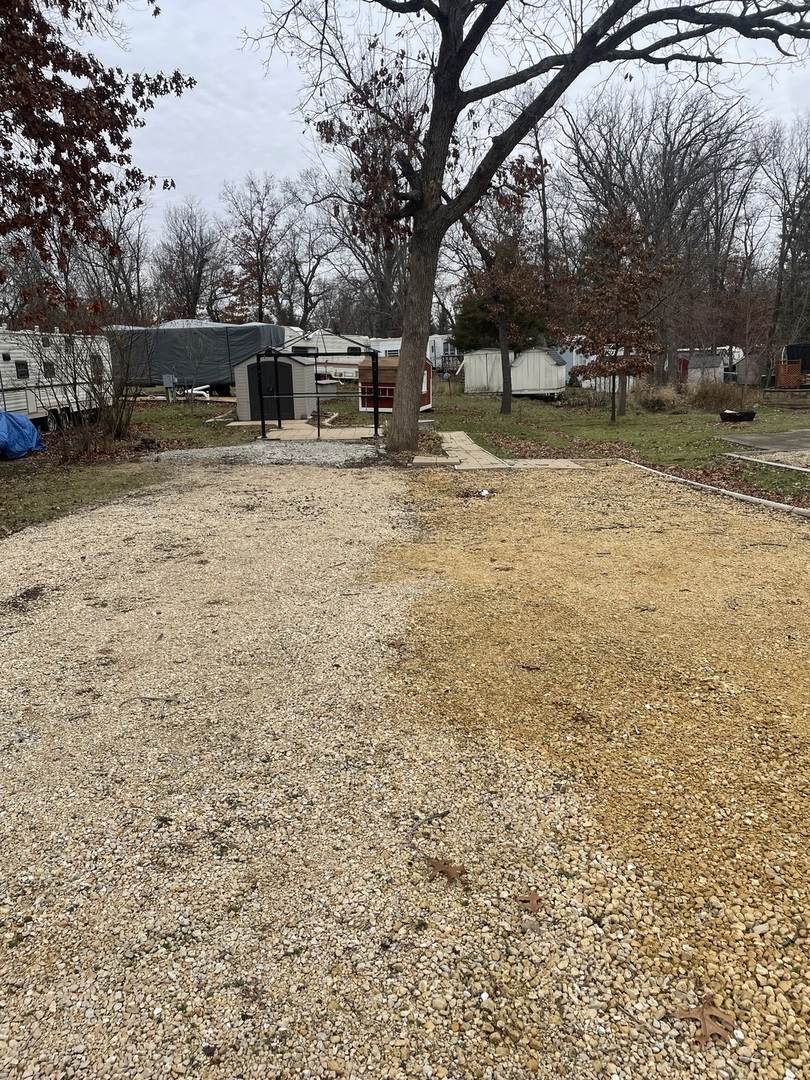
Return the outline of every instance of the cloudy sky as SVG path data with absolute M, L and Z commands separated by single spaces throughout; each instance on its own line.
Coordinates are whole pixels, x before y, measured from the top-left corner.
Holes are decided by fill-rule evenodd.
M 156 109 L 147 115 L 147 127 L 134 135 L 135 161 L 146 173 L 173 177 L 178 188 L 172 193 L 154 192 L 152 217 L 157 225 L 167 201 L 191 195 L 199 197 L 210 210 L 217 210 L 217 197 L 224 180 L 238 181 L 249 171 L 267 171 L 279 176 L 294 175 L 310 163 L 311 145 L 301 120 L 294 115 L 300 85 L 295 61 L 276 56 L 265 70 L 266 52 L 242 48 L 242 29 L 258 30 L 263 20 L 261 0 L 163 0 L 161 16 L 156 19 L 138 7 L 125 13 L 130 29 L 129 49 L 126 53 L 111 42 L 94 43 L 93 47 L 106 61 L 134 71 L 179 70 L 196 78 L 197 86 L 181 98 L 159 100 Z M 772 79 L 761 68 L 743 75 L 743 82 L 753 100 L 769 113 L 787 118 L 810 105 L 810 67 L 777 69 Z

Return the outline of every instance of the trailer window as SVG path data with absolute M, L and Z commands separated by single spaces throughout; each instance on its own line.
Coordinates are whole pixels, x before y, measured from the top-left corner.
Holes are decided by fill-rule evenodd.
M 20 379 L 29 379 L 29 364 L 25 361 L 15 361 L 16 377 Z
M 43 376 L 47 379 L 53 379 L 55 376 L 55 366 L 53 362 L 47 361 L 43 361 Z
M 50 336 L 43 335 L 41 341 L 43 348 L 49 348 L 51 344 L 51 340 Z
M 2 360 L 5 362 L 10 362 L 11 360 L 11 354 L 8 352 L 3 352 L 2 355 Z

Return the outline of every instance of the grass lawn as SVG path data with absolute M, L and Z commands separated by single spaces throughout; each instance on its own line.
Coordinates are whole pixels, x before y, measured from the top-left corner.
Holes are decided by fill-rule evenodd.
M 732 426 L 721 422 L 717 411 L 702 411 L 649 413 L 629 405 L 628 414 L 611 424 L 608 406 L 595 408 L 570 407 L 524 398 L 514 399 L 512 415 L 502 416 L 497 395 L 465 395 L 459 392 L 448 395 L 440 386 L 434 398 L 436 424 L 439 430 L 463 430 L 484 447 L 500 457 L 582 457 L 621 456 L 697 480 L 772 499 L 810 506 L 810 475 L 726 458 L 726 453 L 756 453 L 747 447 L 724 440 L 721 435 L 733 435 L 735 431 L 784 431 L 810 426 L 810 412 L 757 406 L 757 415 L 753 425 Z
M 501 416 L 497 396 L 462 394 L 455 385 L 451 395 L 441 383 L 436 388 L 433 412 L 424 416 L 434 420 L 437 431 L 462 430 L 487 449 L 502 457 L 582 457 L 621 456 L 694 479 L 777 500 L 810 507 L 810 475 L 738 461 L 723 456 L 738 449 L 718 436 L 737 430 L 720 423 L 717 412 L 649 413 L 631 407 L 627 415 L 611 425 L 607 408 L 564 407 L 529 399 L 516 398 L 511 416 Z M 94 461 L 63 461 L 59 433 L 46 436 L 46 452 L 16 461 L 0 462 L 0 536 L 104 501 L 161 479 L 161 468 L 154 460 L 154 449 L 233 445 L 253 441 L 257 429 L 205 422 L 217 416 L 234 416 L 234 405 L 215 399 L 170 405 L 161 401 L 140 401 L 136 407 L 129 438 L 113 455 Z M 810 413 L 759 407 L 754 423 L 759 431 L 783 431 L 810 425 Z M 371 424 L 371 415 L 358 412 L 356 395 L 348 391 L 343 397 L 323 404 L 323 413 L 337 412 L 341 423 Z M 421 452 L 434 451 L 425 444 Z

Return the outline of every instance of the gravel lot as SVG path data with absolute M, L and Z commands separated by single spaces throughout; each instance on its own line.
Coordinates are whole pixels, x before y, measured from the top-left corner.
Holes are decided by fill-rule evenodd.
M 181 461 L 167 485 L 6 539 L 1 569 L 0 834 L 3 846 L 0 1077 L 116 1077 L 569 1077 L 575 1080 L 693 1077 L 795 1079 L 809 1075 L 807 739 L 808 524 L 674 487 L 620 466 L 570 473 L 492 474 L 493 498 L 473 498 L 474 474 Z M 734 1017 L 731 1038 L 699 1046 L 696 1021 L 670 1016 L 707 995 Z M 430 877 L 428 857 L 465 867 L 469 884 Z

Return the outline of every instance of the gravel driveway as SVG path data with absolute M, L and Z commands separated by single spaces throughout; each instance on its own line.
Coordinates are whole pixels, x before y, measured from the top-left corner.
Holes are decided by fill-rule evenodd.
M 468 498 L 470 475 L 213 462 L 180 462 L 166 485 L 4 540 L 0 571 L 2 908 L 0 1077 L 266 1077 L 643 1078 L 655 1076 L 797 1080 L 809 1070 L 807 966 L 806 682 L 778 690 L 808 637 L 807 599 L 786 570 L 806 565 L 807 526 L 670 486 L 622 467 L 499 477 L 493 499 Z M 671 1017 L 709 994 L 733 1016 L 730 1038 L 696 1042 L 697 1022 Z M 748 767 L 760 779 L 748 791 L 734 787 Z M 761 689 L 747 683 L 764 664 L 770 671 Z M 684 589 L 699 601 L 690 623 Z M 747 737 L 731 753 L 728 730 Z

